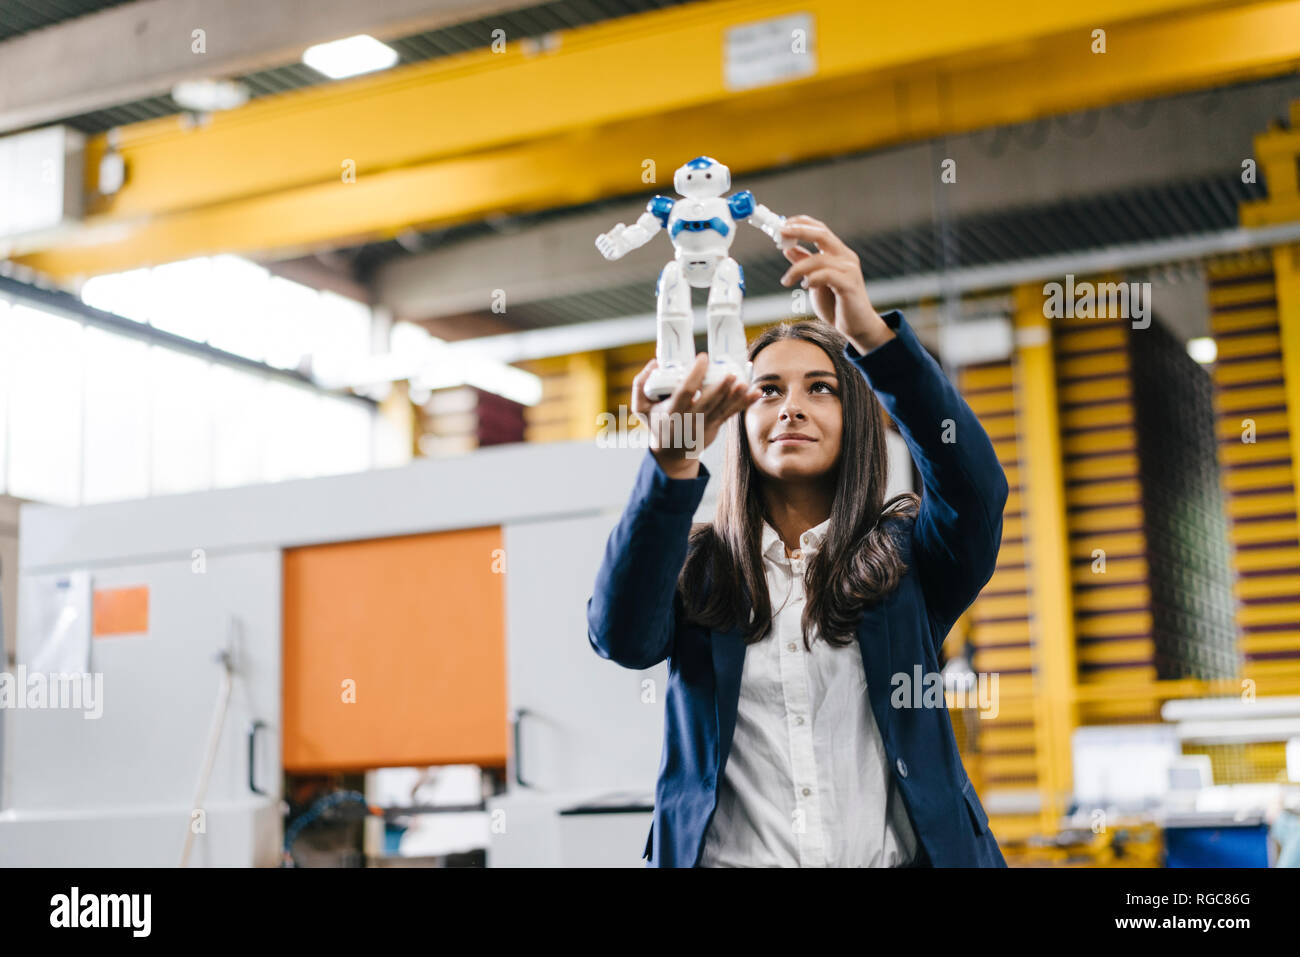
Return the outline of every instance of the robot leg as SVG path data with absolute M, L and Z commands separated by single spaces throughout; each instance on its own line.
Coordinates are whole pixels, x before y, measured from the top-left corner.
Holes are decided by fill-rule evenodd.
M 735 374 L 738 380 L 749 384 L 752 377 L 752 364 L 747 359 L 747 346 L 741 314 L 741 307 L 744 289 L 742 269 L 735 259 L 728 257 L 718 264 L 710 289 L 707 307 L 708 347 L 710 362 L 705 384 L 711 384 L 721 380 L 729 374 Z
M 662 271 L 657 286 L 657 365 L 646 381 L 645 390 L 647 396 L 657 402 L 668 396 L 680 386 L 695 358 L 693 327 L 694 323 L 690 287 L 682 276 L 680 266 L 675 260 L 668 263 Z

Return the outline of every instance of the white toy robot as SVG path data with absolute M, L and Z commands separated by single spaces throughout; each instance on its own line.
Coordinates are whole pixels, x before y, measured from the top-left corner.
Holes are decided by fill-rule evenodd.
M 748 385 L 753 375 L 740 313 L 744 286 L 743 269 L 729 254 L 737 221 L 746 219 L 774 239 L 779 250 L 793 247 L 797 242 L 778 233 L 785 218 L 756 203 L 750 191 L 741 191 L 726 199 L 721 197 L 730 189 L 730 169 L 708 156 L 698 156 L 676 170 L 673 188 L 686 199 L 677 201 L 665 196 L 655 196 L 633 226 L 620 223 L 595 239 L 596 246 L 606 259 L 616 260 L 649 241 L 661 229 L 666 227 L 677 254 L 662 270 L 657 285 L 657 366 L 646 381 L 645 394 L 656 402 L 668 396 L 680 385 L 695 358 L 691 288 L 709 288 L 707 319 L 709 366 L 704 385 L 716 383 L 731 373 Z

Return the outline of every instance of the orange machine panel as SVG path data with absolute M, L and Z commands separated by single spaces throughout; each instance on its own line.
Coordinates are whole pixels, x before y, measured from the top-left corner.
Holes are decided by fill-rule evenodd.
M 149 590 L 148 586 L 131 587 L 94 590 L 92 601 L 92 635 L 96 638 L 127 634 L 143 634 L 148 632 L 148 606 Z
M 287 771 L 301 772 L 462 763 L 504 767 L 507 747 L 504 583 L 501 528 L 491 527 L 288 549 L 284 553 L 283 763 Z

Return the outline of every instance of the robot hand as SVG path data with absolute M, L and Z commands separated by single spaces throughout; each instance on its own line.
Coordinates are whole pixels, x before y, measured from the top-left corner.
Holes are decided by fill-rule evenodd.
M 627 254 L 631 250 L 631 245 L 623 235 L 627 228 L 625 224 L 620 223 L 608 232 L 600 235 L 596 238 L 595 243 L 598 249 L 607 260 L 616 260 Z
M 760 203 L 751 215 L 751 222 L 775 241 L 778 249 L 785 251 L 797 245 L 797 238 L 782 236 L 781 229 L 787 218 L 776 214 Z

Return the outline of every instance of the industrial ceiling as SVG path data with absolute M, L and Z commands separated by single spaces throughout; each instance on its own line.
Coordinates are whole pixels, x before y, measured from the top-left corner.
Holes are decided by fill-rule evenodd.
M 617 221 L 631 222 L 688 156 L 709 152 L 733 167 L 733 181 L 781 213 L 808 212 L 831 221 L 857 250 L 869 279 L 887 279 L 1220 232 L 1237 226 L 1238 204 L 1262 198 L 1268 184 L 1239 175 L 1255 134 L 1280 120 L 1300 91 L 1300 3 L 1174 3 L 1158 0 L 1023 5 L 1022 14 L 994 23 L 955 0 L 942 0 L 924 25 L 898 11 L 869 26 L 852 0 L 810 0 L 818 25 L 818 73 L 801 82 L 738 92 L 724 84 L 719 40 L 733 25 L 784 13 L 772 0 L 573 0 L 533 5 L 442 0 L 398 0 L 375 7 L 321 0 L 313 23 L 262 22 L 269 39 L 255 50 L 222 47 L 221 12 L 270 17 L 254 0 L 195 0 L 212 37 L 213 59 L 183 69 L 242 80 L 254 101 L 239 109 L 180 123 L 166 83 L 177 70 L 124 74 L 53 93 L 45 107 L 13 86 L 0 94 L 0 131 L 61 122 L 87 134 L 89 166 L 111 149 L 124 155 L 129 177 L 120 194 L 102 198 L 88 178 L 89 216 L 76 239 L 18 251 L 17 260 L 71 289 L 87 275 L 226 250 L 259 259 L 284 274 L 361 296 L 452 340 L 640 314 L 666 252 L 653 246 L 614 265 L 599 258 L 591 239 Z M 0 76 L 52 38 L 140 37 L 189 31 L 179 0 L 59 3 L 0 4 Z M 342 31 L 370 30 L 398 50 L 398 66 L 369 76 L 333 82 L 296 60 L 302 48 L 335 22 Z M 785 262 L 756 231 L 738 241 L 750 297 L 776 293 Z M 1089 24 L 1106 21 L 1112 47 L 1104 62 L 1088 51 Z M 513 304 L 505 316 L 488 309 L 488 292 L 509 288 Z M 1221 133 L 1209 142 L 1186 135 L 1211 113 Z M 934 171 L 944 158 L 956 158 L 956 183 L 940 188 Z M 337 168 L 353 157 L 357 183 L 339 189 Z M 639 180 L 643 156 L 658 163 L 658 186 Z M 488 50 L 497 29 L 512 41 L 505 57 Z M 892 44 L 867 43 L 884 30 Z M 1195 41 L 1200 57 L 1181 52 Z

